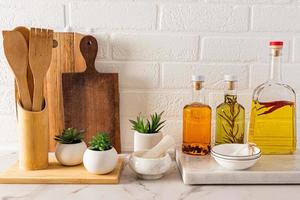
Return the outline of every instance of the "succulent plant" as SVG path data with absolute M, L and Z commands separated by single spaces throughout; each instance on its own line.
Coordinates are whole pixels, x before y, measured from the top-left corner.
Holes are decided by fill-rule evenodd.
M 93 136 L 89 144 L 91 144 L 90 145 L 89 149 L 97 151 L 104 151 L 112 149 L 112 144 L 109 137 L 107 133 L 103 132 L 99 132 L 94 136 Z
M 79 143 L 83 140 L 84 136 L 84 134 L 85 130 L 79 130 L 79 131 L 75 128 L 66 128 L 68 129 L 64 129 L 62 133 L 59 135 L 57 135 L 53 138 L 57 141 L 63 144 L 74 144 Z
M 137 117 L 136 121 L 132 120 L 129 120 L 133 126 L 132 125 L 132 129 L 141 133 L 148 133 L 146 134 L 152 133 L 156 133 L 160 131 L 164 126 L 165 120 L 163 121 L 161 121 L 161 119 L 163 112 L 159 113 L 160 114 L 155 113 L 151 115 L 150 116 L 151 119 L 144 119 L 141 115 L 137 116 Z

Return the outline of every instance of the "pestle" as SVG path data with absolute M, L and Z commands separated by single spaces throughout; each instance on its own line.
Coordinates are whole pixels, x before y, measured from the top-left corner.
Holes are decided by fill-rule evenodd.
M 143 154 L 142 157 L 143 158 L 158 158 L 166 152 L 167 152 L 168 149 L 175 145 L 175 141 L 172 136 L 167 135 L 165 136 L 164 136 L 162 140 L 156 145 L 151 149 Z

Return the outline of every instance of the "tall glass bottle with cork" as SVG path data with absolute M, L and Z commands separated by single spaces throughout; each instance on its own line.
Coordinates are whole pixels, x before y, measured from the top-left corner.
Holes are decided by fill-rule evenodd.
M 294 90 L 288 85 L 282 82 L 281 77 L 281 53 L 283 46 L 283 42 L 279 41 L 272 41 L 270 44 L 271 59 L 270 70 L 270 77 L 268 81 L 258 86 L 253 93 L 248 141 L 256 144 L 261 149 L 263 154 L 292 154 L 296 149 L 296 131 L 295 114 L 296 96 Z
M 204 80 L 204 76 L 197 75 L 192 77 L 193 85 L 193 102 L 185 106 L 183 110 L 183 138 L 182 151 L 187 154 L 194 155 L 205 155 L 209 153 L 211 146 L 210 147 L 211 139 L 211 110 L 210 106 L 206 105 L 204 102 L 203 86 Z
M 224 98 L 224 102 L 216 108 L 216 121 L 215 144 L 217 145 L 227 143 L 244 143 L 245 118 L 245 111 L 244 107 L 237 102 L 237 96 L 236 89 L 237 77 L 233 75 L 225 75 L 224 78 L 225 85 L 226 85 Z

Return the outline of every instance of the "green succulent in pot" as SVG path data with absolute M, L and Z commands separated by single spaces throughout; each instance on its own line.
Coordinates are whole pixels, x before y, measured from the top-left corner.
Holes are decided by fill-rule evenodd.
M 89 149 L 97 151 L 103 151 L 110 150 L 112 148 L 112 144 L 109 137 L 107 133 L 103 132 L 99 132 L 94 135 L 89 143 L 90 145 Z
M 155 113 L 150 115 L 150 119 L 146 119 L 141 116 L 141 114 L 138 115 L 136 120 L 128 120 L 130 121 L 132 125 L 132 129 L 139 132 L 140 133 L 150 134 L 153 133 L 157 133 L 163 128 L 166 121 L 167 120 L 163 120 L 162 122 L 162 116 L 163 112 L 162 112 L 158 114 L 155 111 Z
M 84 136 L 84 130 L 78 130 L 75 128 L 68 128 L 64 130 L 63 131 L 60 135 L 56 135 L 54 139 L 58 142 L 56 145 L 55 155 L 57 160 L 63 165 L 71 166 L 81 164 L 82 162 L 83 155 L 85 151 L 87 148 L 87 146 L 83 140 Z
M 59 135 L 57 135 L 53 138 L 57 141 L 63 144 L 74 144 L 82 142 L 83 138 L 84 138 L 84 134 L 85 130 L 78 130 L 75 128 L 66 128 L 68 129 L 64 129 L 62 133 Z
M 163 111 L 159 113 L 159 114 L 155 112 L 154 114 L 151 114 L 149 119 L 146 119 L 139 114 L 139 115 L 136 120 L 129 120 L 132 125 L 132 129 L 134 130 L 134 151 L 145 151 L 150 149 L 156 145 L 162 138 L 163 135 L 161 131 L 162 129 L 165 125 L 166 120 L 162 120 Z
M 104 132 L 97 132 L 92 138 L 89 143 L 90 145 L 88 149 L 85 152 L 83 156 L 83 162 L 84 166 L 88 172 L 95 174 L 106 174 L 112 171 L 116 167 L 118 159 L 117 151 L 116 151 L 111 142 L 108 134 Z

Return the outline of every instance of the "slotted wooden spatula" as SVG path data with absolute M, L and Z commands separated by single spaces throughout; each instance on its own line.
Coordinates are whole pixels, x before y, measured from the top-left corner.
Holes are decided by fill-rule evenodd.
M 20 32 L 16 31 L 3 31 L 3 36 L 4 40 L 3 41 L 4 51 L 9 64 L 14 74 L 18 89 L 20 97 L 20 100 L 25 110 L 31 110 L 32 104 L 28 87 L 27 78 L 28 56 L 28 48 L 27 43 L 23 36 Z
M 29 47 L 29 62 L 31 70 L 33 75 L 34 83 L 34 87 L 32 111 L 40 111 L 42 108 L 42 104 L 44 100 L 44 95 L 43 91 L 44 87 L 44 80 L 50 64 L 52 55 L 53 39 L 53 30 L 43 29 L 31 28 L 29 40 L 30 40 Z

